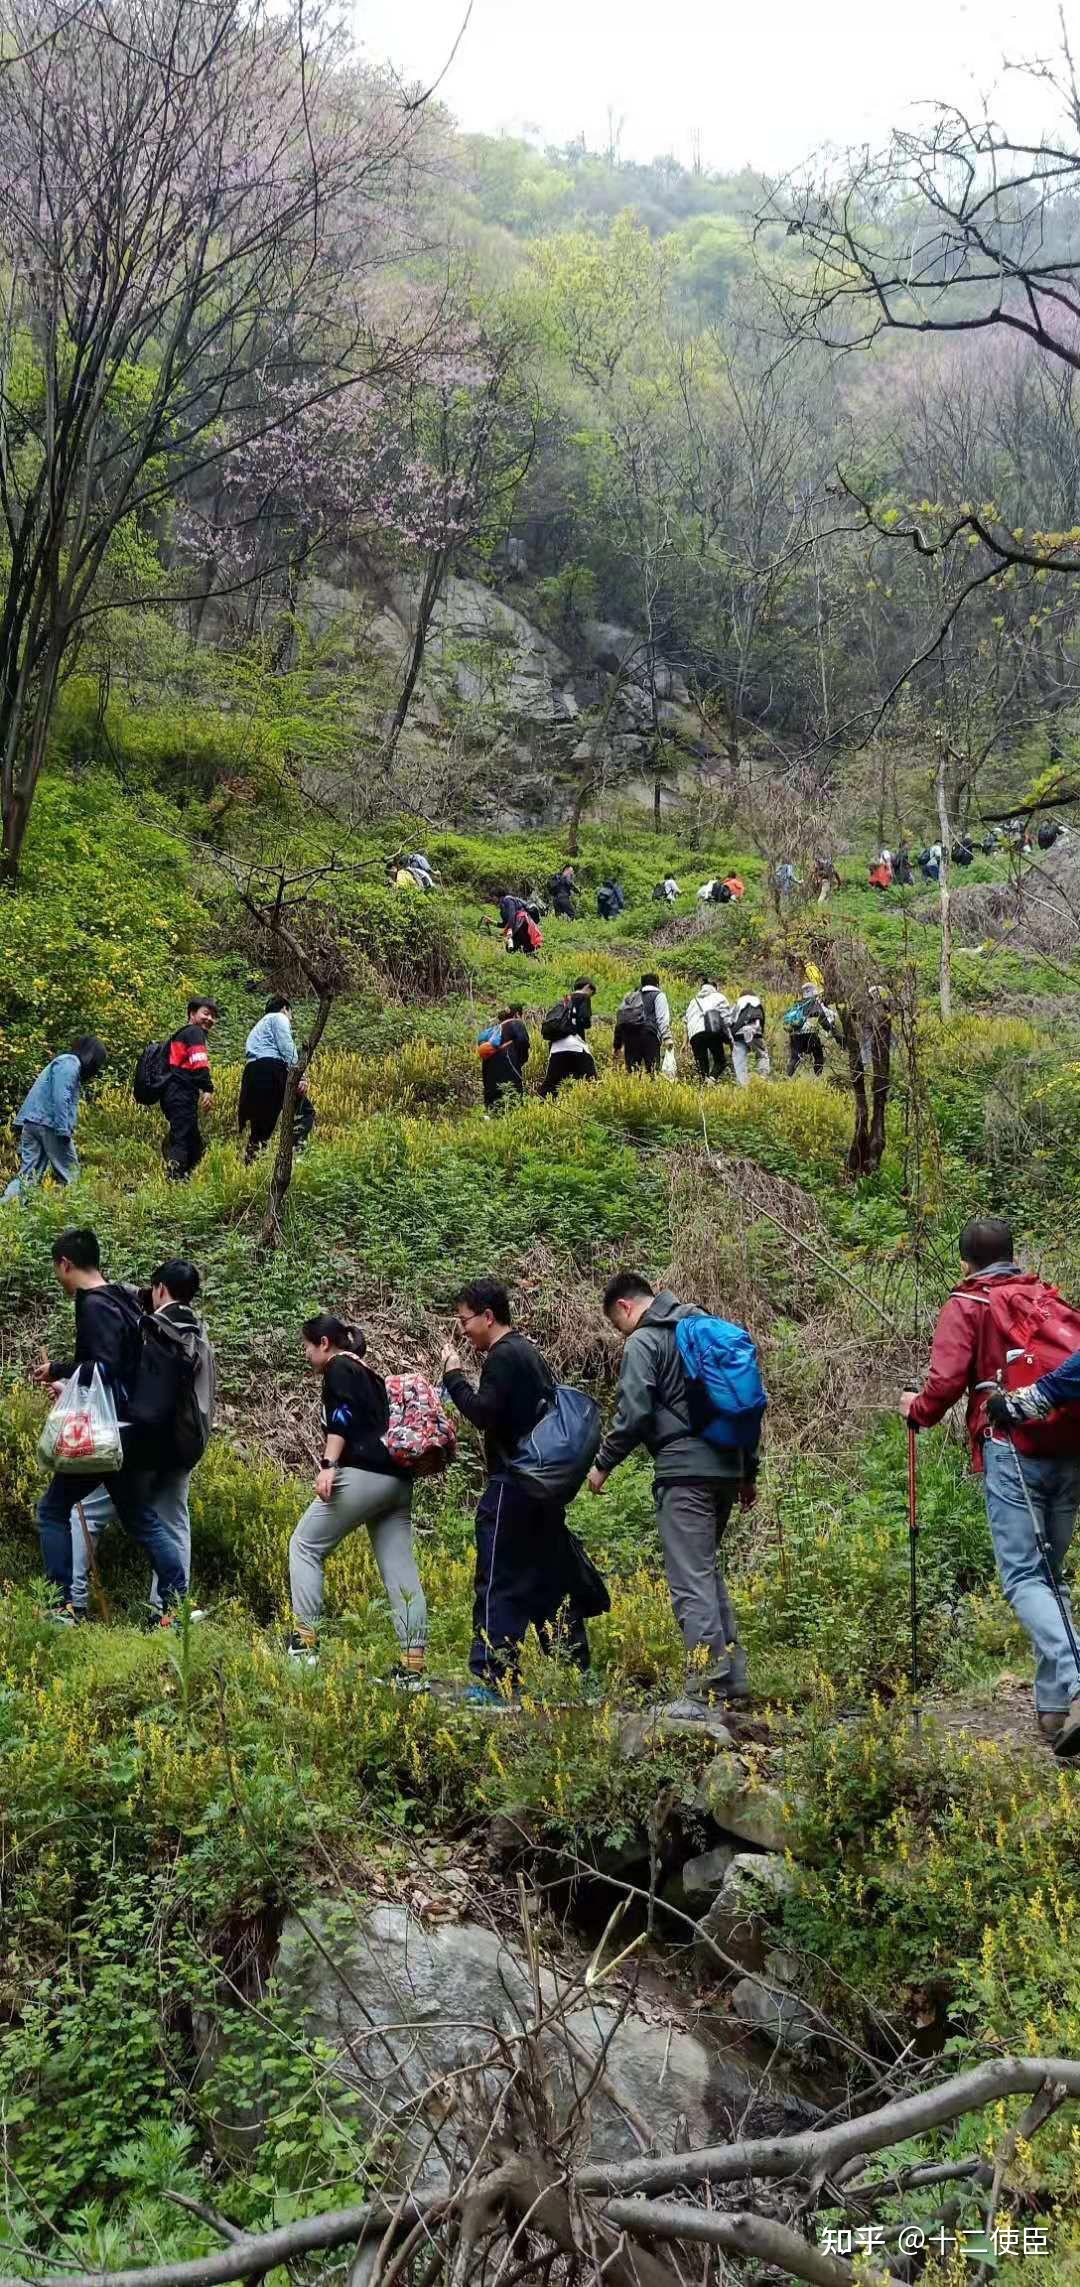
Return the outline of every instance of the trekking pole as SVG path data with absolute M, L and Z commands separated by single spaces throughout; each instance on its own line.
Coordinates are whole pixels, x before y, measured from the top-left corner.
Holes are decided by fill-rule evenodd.
M 920 1731 L 920 1712 L 918 1694 L 918 1605 L 917 1582 L 917 1545 L 919 1529 L 917 1514 L 916 1429 L 909 1423 L 908 1428 L 908 1501 L 910 1592 L 911 1668 L 911 1691 L 914 1726 L 917 1737 Z
M 74 1503 L 83 1537 L 88 1568 L 96 1600 L 103 1619 L 107 1623 L 111 1622 L 111 1608 L 102 1584 L 97 1564 L 93 1538 L 88 1527 L 82 1502 Z
M 1080 1652 L 1069 1606 L 1057 1574 L 1052 1555 L 1034 1506 L 1013 1438 L 1007 1433 L 1003 1433 L 1012 1453 L 1014 1465 L 1028 1511 L 1037 1548 L 1057 1605 L 1071 1653 L 1078 1669 L 1080 1669 Z

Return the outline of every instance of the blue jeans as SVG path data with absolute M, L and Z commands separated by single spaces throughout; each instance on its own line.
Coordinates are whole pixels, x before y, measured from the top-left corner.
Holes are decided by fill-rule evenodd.
M 73 1601 L 73 1537 L 71 1523 L 72 1505 L 99 1485 L 108 1493 L 123 1529 L 146 1551 L 157 1577 L 162 1606 L 167 1609 L 185 1595 L 187 1583 L 184 1551 L 179 1532 L 159 1515 L 145 1494 L 146 1472 L 127 1459 L 121 1471 L 104 1477 L 67 1473 L 54 1475 L 39 1503 L 37 1513 L 43 1565 L 47 1579 L 65 1605 Z
M 1035 1706 L 1041 1712 L 1061 1711 L 1080 1695 L 1080 1672 L 1036 1539 L 1024 1492 L 1017 1475 L 1021 1471 L 1059 1582 L 1080 1507 L 1080 1459 L 1018 1455 L 1007 1440 L 990 1437 L 983 1448 L 987 1512 L 1003 1593 L 1033 1642 L 1037 1655 Z M 1071 1618 L 1072 1608 L 1067 1589 L 1060 1589 Z
M 50 1169 L 62 1185 L 69 1185 L 77 1178 L 79 1170 L 73 1137 L 38 1123 L 25 1122 L 20 1131 L 20 1172 L 11 1181 L 2 1195 L 4 1201 L 24 1196 L 27 1189 L 40 1184 Z
M 185 1577 L 185 1590 L 190 1581 L 191 1526 L 188 1502 L 191 1472 L 187 1469 L 140 1472 L 135 1483 L 139 1499 L 154 1509 L 165 1528 L 175 1535 Z M 82 1524 L 75 1512 L 75 1502 L 79 1501 L 95 1557 L 101 1533 L 110 1524 L 118 1521 L 118 1511 L 105 1481 L 83 1496 L 72 1479 L 71 1526 L 73 1541 L 72 1598 L 76 1611 L 87 1611 L 90 1599 L 90 1561 Z M 162 1604 L 156 1572 L 150 1584 L 150 1608 L 160 1610 Z

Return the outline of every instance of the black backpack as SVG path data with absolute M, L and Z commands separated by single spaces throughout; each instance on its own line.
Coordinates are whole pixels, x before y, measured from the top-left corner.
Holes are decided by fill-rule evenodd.
M 566 996 L 552 1007 L 541 1022 L 541 1037 L 551 1043 L 557 1043 L 574 1034 L 575 1028 L 570 997 Z
M 130 1323 L 138 1328 L 142 1346 L 127 1396 L 127 1421 L 140 1436 L 155 1439 L 155 1455 L 177 1467 L 192 1469 L 207 1450 L 212 1418 L 199 1403 L 198 1382 L 201 1367 L 209 1367 L 211 1403 L 213 1386 L 212 1359 L 205 1333 L 197 1326 L 180 1325 L 160 1313 L 145 1311 L 130 1289 L 112 1289 Z
M 158 1103 L 169 1074 L 169 1043 L 155 1042 L 144 1048 L 135 1066 L 132 1085 L 134 1098 L 137 1104 L 146 1107 Z

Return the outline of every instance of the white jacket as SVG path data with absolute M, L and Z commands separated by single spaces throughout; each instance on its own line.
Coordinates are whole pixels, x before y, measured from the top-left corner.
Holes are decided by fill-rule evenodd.
M 728 1000 L 714 985 L 703 985 L 689 1004 L 686 1012 L 685 1023 L 688 1040 L 692 1040 L 706 1030 L 706 1014 L 710 1011 L 718 1011 L 726 1023 L 730 1024 L 732 1011 Z
M 754 1039 L 764 1034 L 764 1007 L 759 995 L 744 992 L 738 998 L 732 1011 L 731 1028 L 735 1037 L 741 1039 L 744 1044 L 748 1044 Z

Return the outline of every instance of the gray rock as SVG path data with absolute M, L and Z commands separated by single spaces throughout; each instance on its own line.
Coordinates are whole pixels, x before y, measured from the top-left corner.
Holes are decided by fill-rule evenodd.
M 681 1882 L 687 1899 L 702 1904 L 715 1898 L 721 1887 L 734 1855 L 730 1845 L 717 1845 L 687 1861 L 681 1869 Z
M 763 1984 L 758 1978 L 748 1976 L 738 1981 L 731 1994 L 731 2012 L 738 2022 L 748 2029 L 762 2034 L 788 2054 L 803 2055 L 815 2039 L 818 2029 L 817 2018 L 795 1994 Z
M 719 1889 L 699 1925 L 701 1935 L 695 1946 L 695 1958 L 701 1974 L 717 1976 L 721 1969 L 713 1944 L 749 1972 L 765 1967 L 765 1943 L 762 1910 L 790 1893 L 795 1879 L 784 1858 L 772 1853 L 733 1853 Z
M 445 2130 L 422 2164 L 420 2182 L 440 2183 L 462 2118 L 489 2118 L 534 2005 L 530 1976 L 522 1957 L 492 1930 L 467 1920 L 426 1928 L 400 1905 L 383 1905 L 360 1916 L 344 1900 L 323 1903 L 284 1925 L 276 1971 L 277 1989 L 290 2019 L 336 2054 L 340 2081 L 367 2098 L 372 2133 L 393 2117 L 402 2173 L 416 2163 L 435 2120 Z M 631 2157 L 638 2149 L 628 2110 L 662 2150 L 715 2141 L 729 2133 L 731 2113 L 750 2102 L 760 2082 L 757 2067 L 727 2047 L 713 2047 L 660 2011 L 631 2008 L 622 2021 L 606 2000 L 581 1998 L 566 2014 L 567 2035 L 548 2036 L 548 2063 L 564 2116 L 607 2042 L 607 2086 L 594 2092 L 588 2145 L 595 2158 Z M 569 1972 L 563 1966 L 540 1973 L 545 2002 L 565 1993 Z
M 701 1707 L 690 1701 L 681 1701 L 665 1707 L 629 1713 L 623 1718 L 619 1733 L 620 1754 L 625 1761 L 639 1760 L 653 1748 L 667 1741 L 686 1739 L 705 1748 L 732 1748 L 735 1742 L 717 1710 Z
M 747 1765 L 735 1754 L 717 1754 L 704 1775 L 697 1799 L 699 1807 L 707 1812 L 722 1830 L 765 1851 L 782 1852 L 793 1846 L 795 1830 L 794 1806 L 789 1806 L 777 1788 L 752 1781 Z

